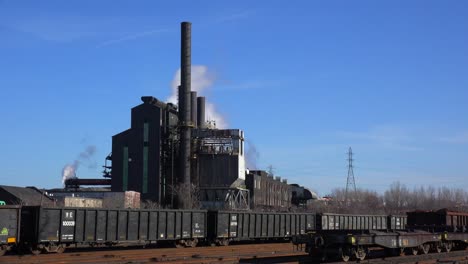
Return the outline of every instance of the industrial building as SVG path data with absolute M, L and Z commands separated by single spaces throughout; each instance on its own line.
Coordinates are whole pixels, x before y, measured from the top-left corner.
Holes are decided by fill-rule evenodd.
M 288 185 L 287 181 L 275 178 L 263 171 L 246 171 L 245 160 L 244 132 L 240 129 L 218 129 L 205 120 L 205 97 L 199 97 L 195 91 L 191 91 L 191 23 L 183 22 L 181 26 L 181 83 L 178 89 L 178 105 L 163 102 L 152 96 L 141 96 L 141 103 L 131 109 L 131 117 L 130 128 L 114 135 L 112 139 L 112 153 L 106 158 L 111 164 L 105 164 L 104 179 L 70 179 L 65 182 L 67 189 L 77 191 L 81 185 L 93 185 L 110 186 L 109 191 L 119 193 L 130 191 L 139 192 L 143 201 L 151 201 L 165 208 L 191 208 L 198 207 L 220 209 L 280 208 L 286 210 L 292 206 L 301 204 L 302 199 L 311 199 L 303 187 Z

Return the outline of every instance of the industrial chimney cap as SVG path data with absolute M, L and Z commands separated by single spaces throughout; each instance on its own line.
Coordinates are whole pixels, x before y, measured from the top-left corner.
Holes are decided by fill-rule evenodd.
M 144 103 L 155 103 L 159 101 L 154 97 L 152 96 L 142 96 L 141 99 Z

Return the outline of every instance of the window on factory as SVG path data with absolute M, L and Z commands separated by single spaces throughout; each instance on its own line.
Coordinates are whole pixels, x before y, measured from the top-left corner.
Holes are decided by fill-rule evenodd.
M 143 186 L 142 191 L 143 193 L 147 193 L 148 185 L 148 146 L 144 146 L 143 151 Z
M 144 124 L 144 142 L 148 142 L 149 138 L 149 124 L 150 123 L 146 122 Z
M 122 187 L 123 191 L 126 191 L 128 188 L 128 168 L 129 162 L 128 147 L 126 146 L 124 147 L 123 148 L 123 178 Z

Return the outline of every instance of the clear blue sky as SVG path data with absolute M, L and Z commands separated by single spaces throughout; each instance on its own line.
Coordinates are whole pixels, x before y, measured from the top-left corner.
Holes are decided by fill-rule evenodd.
M 100 177 L 100 167 L 89 168 L 92 163 L 102 164 L 106 155 L 111 151 L 111 136 L 130 127 L 130 108 L 139 104 L 141 95 L 151 95 L 165 100 L 171 93 L 171 83 L 180 62 L 180 21 L 193 22 L 192 62 L 208 68 L 214 81 L 207 95 L 232 128 L 241 128 L 260 153 L 258 167 L 265 168 L 272 163 L 277 174 L 311 188 L 323 195 L 335 187 L 344 187 L 346 182 L 346 150 L 351 145 L 355 153 L 355 173 L 357 186 L 383 191 L 394 181 L 400 181 L 411 187 L 419 184 L 468 188 L 468 3 L 464 1 L 238 1 L 25 1 L 0 1 L 0 125 L 0 184 L 25 186 L 56 187 L 61 185 L 61 171 L 64 165 L 72 162 L 87 145 L 96 145 L 97 153 L 77 171 L 80 177 Z

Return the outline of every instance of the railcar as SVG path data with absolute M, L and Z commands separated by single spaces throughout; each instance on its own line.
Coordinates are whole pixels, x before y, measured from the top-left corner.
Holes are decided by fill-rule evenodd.
M 446 209 L 442 209 L 437 211 L 415 211 L 407 213 L 408 217 L 408 224 L 411 226 L 430 230 L 439 231 L 460 232 L 464 232 L 468 230 L 468 213 L 464 212 L 460 212 L 452 211 Z
M 424 230 L 430 232 L 436 232 L 440 234 L 441 240 L 435 247 L 436 251 L 440 252 L 442 250 L 449 251 L 453 248 L 464 249 L 468 246 L 468 212 L 459 212 L 442 209 L 437 211 L 418 211 L 408 212 L 408 227 L 415 230 Z
M 242 211 L 210 211 L 208 215 L 208 231 L 209 239 L 219 245 L 227 245 L 232 241 L 276 240 L 281 239 L 289 239 L 294 235 L 305 234 L 307 230 L 311 230 L 315 229 L 315 214 L 311 213 L 290 213 L 268 212 Z
M 373 246 L 380 246 L 386 248 L 397 248 L 399 242 L 412 243 L 406 236 L 405 230 L 407 221 L 406 216 L 390 215 L 361 215 L 339 214 L 324 213 L 322 214 L 317 214 L 317 220 L 316 231 L 310 231 L 305 235 L 297 235 L 293 237 L 294 244 L 305 244 L 305 250 L 311 254 L 319 253 L 326 257 L 330 255 L 339 256 L 346 261 L 353 257 L 363 260 L 369 252 L 369 248 Z
M 317 214 L 317 229 L 324 231 L 340 231 L 345 230 L 349 232 L 355 231 L 370 230 L 400 230 L 405 229 L 407 222 L 407 217 L 399 215 L 361 215 L 341 214 L 323 213 L 321 214 Z
M 60 207 L 54 208 L 35 206 L 0 206 L 0 253 L 3 254 L 13 248 L 28 249 L 35 255 L 43 251 L 50 252 L 63 252 L 67 246 L 82 245 L 89 246 L 123 244 L 150 244 L 164 242 L 172 243 L 177 246 L 193 247 L 202 241 L 223 245 L 227 245 L 233 241 L 284 240 L 292 239 L 294 244 L 304 244 L 306 251 L 311 254 L 320 253 L 324 256 L 338 256 L 347 261 L 352 257 L 363 260 L 372 247 L 382 247 L 391 254 L 400 254 L 407 252 L 414 254 L 446 251 L 450 251 L 453 247 L 466 248 L 468 241 L 468 234 L 466 226 L 466 213 L 446 211 L 408 213 L 408 217 L 392 215 L 359 215 L 238 211 L 174 210 L 165 209 L 147 210 Z
M 19 224 L 21 215 L 20 214 L 21 206 L 0 206 L 0 256 L 4 255 L 8 251 L 17 246 L 20 241 L 19 237 L 20 231 L 20 226 Z
M 170 242 L 177 246 L 195 247 L 201 241 L 223 245 L 227 245 L 232 241 L 279 240 L 289 240 L 294 235 L 304 234 L 309 230 L 315 229 L 316 223 L 316 215 L 312 213 L 291 213 L 240 211 L 173 210 L 164 209 L 156 210 L 144 210 L 58 207 L 24 206 L 22 207 L 2 207 L 2 224 L 8 219 L 8 228 L 10 236 L 9 244 L 2 245 L 2 249 L 9 250 L 14 245 L 18 245 L 34 254 L 38 254 L 42 252 L 54 252 L 61 253 L 69 246 L 91 246 L 125 244 L 149 244 L 163 242 Z
M 67 208 L 23 207 L 22 212 L 21 231 L 21 238 L 23 246 L 28 247 L 33 254 L 38 254 L 43 251 L 52 252 L 63 252 L 66 247 L 74 245 L 110 245 L 126 243 L 149 244 L 164 241 L 174 242 L 176 246 L 196 246 L 199 241 L 206 239 L 206 227 L 207 211 L 201 210 L 129 210 L 113 209 Z
M 435 212 L 424 212 L 410 213 L 406 216 L 398 216 L 394 215 L 384 216 L 345 215 L 335 214 L 318 214 L 317 219 L 317 231 L 309 232 L 305 235 L 297 235 L 293 237 L 293 244 L 302 245 L 309 254 L 320 254 L 324 258 L 336 255 L 346 261 L 352 258 L 364 260 L 371 248 L 377 247 L 384 248 L 388 255 L 416 254 L 426 254 L 430 252 L 449 252 L 455 246 L 462 249 L 466 248 L 468 241 L 468 234 L 464 225 L 466 221 L 465 213 L 459 213 L 443 211 Z

